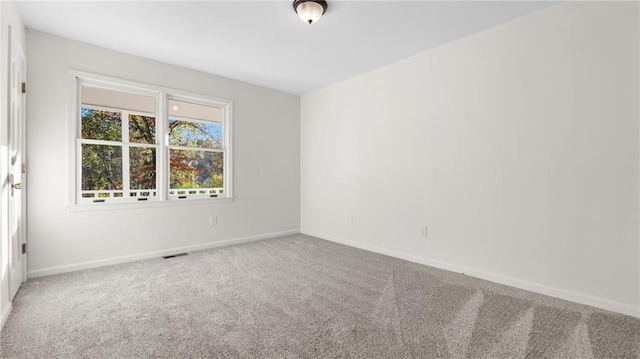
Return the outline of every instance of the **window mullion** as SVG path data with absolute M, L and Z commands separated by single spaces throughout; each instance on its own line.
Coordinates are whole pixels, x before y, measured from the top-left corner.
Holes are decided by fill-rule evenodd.
M 122 134 L 122 165 L 123 187 L 123 196 L 126 198 L 130 198 L 130 159 L 128 142 L 129 142 L 129 111 L 121 111 L 122 126 L 121 130 Z
M 117 141 L 98 140 L 88 139 L 84 139 L 80 138 L 76 140 L 78 140 L 80 144 L 95 145 L 117 146 L 121 146 L 123 142 Z
M 197 147 L 181 146 L 171 145 L 167 147 L 172 150 L 196 151 L 211 152 L 216 152 L 223 153 L 226 151 L 223 149 L 218 149 L 202 147 Z
M 76 167 L 77 171 L 76 176 L 76 203 L 82 199 L 83 182 L 82 181 L 82 170 L 83 166 L 82 159 L 82 146 L 83 144 L 81 140 L 77 140 L 76 151 Z
M 162 202 L 167 199 L 168 193 L 169 182 L 168 178 L 169 174 L 168 149 L 167 150 L 168 142 L 168 121 L 166 112 L 167 104 L 167 97 L 165 92 L 161 92 L 157 97 L 156 136 L 157 151 L 156 152 L 156 182 L 157 194 Z

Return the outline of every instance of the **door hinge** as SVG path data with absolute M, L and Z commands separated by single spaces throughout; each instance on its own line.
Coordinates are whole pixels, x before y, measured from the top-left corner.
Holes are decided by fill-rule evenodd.
M 21 91 L 22 93 L 26 93 L 26 82 L 22 82 L 21 87 Z
M 26 254 L 27 252 L 27 245 L 28 244 L 24 243 L 22 245 L 22 254 Z
M 27 166 L 26 163 L 22 163 L 21 167 L 21 171 L 23 174 L 26 173 Z

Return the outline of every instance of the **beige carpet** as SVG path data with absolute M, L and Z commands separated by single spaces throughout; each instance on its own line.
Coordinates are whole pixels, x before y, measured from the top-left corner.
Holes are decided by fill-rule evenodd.
M 301 235 L 287 237 L 192 253 L 187 256 L 168 259 L 156 259 L 30 280 L 24 284 L 14 302 L 14 308 L 0 337 L 1 358 L 526 358 L 640 358 L 640 320 L 543 296 Z

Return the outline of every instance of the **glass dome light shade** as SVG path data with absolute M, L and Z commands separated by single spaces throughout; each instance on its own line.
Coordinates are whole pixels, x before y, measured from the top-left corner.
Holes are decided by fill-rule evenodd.
M 322 16 L 326 10 L 326 2 L 320 1 L 309 0 L 303 1 L 294 1 L 294 7 L 296 12 L 302 21 L 311 24 L 319 20 Z

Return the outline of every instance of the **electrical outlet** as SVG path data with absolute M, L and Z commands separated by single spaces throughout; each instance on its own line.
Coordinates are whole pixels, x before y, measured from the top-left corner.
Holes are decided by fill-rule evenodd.
M 216 216 L 210 216 L 209 221 L 209 223 L 210 227 L 217 226 L 218 224 L 218 217 Z
M 427 237 L 428 232 L 428 228 L 427 225 L 423 225 L 422 227 L 421 225 L 420 232 L 420 236 L 425 237 Z

